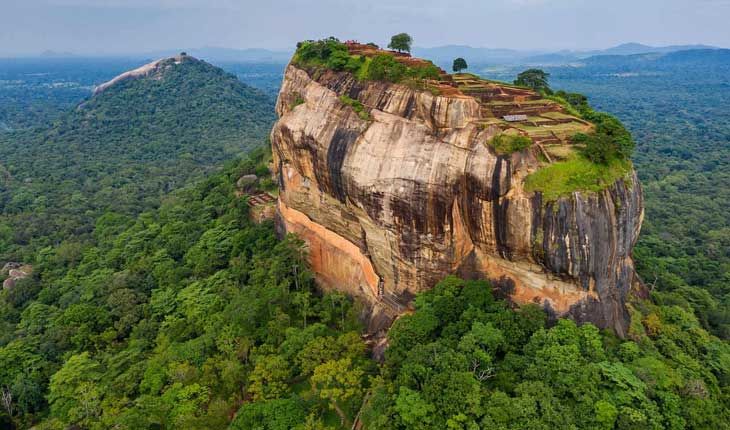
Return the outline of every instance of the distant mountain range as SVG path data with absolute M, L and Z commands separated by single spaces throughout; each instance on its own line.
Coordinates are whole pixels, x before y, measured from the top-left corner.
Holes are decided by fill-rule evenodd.
M 621 56 L 645 54 L 663 54 L 681 51 L 694 50 L 712 50 L 721 48 L 705 45 L 677 45 L 657 47 L 636 43 L 626 43 L 608 49 L 581 51 L 565 50 L 552 52 L 540 51 L 524 51 L 507 49 L 479 48 L 457 45 L 452 45 L 429 48 L 414 47 L 414 55 L 429 59 L 443 66 L 450 66 L 450 62 L 457 57 L 464 57 L 468 63 L 481 64 L 541 64 L 552 65 L 576 63 L 592 57 L 603 56 Z
M 654 66 L 666 66 L 719 65 L 730 66 L 730 49 L 689 49 L 679 51 L 662 53 L 658 52 L 647 53 L 628 55 L 607 55 L 593 56 L 582 60 L 582 63 L 589 66 L 601 66 L 626 67 L 639 66 L 643 68 Z
M 519 65 L 561 65 L 584 62 L 591 57 L 616 56 L 627 56 L 651 54 L 666 54 L 683 51 L 694 51 L 723 50 L 720 48 L 702 44 L 688 45 L 652 46 L 637 43 L 627 43 L 601 50 L 572 50 L 550 51 L 474 47 L 465 45 L 449 45 L 433 47 L 414 47 L 413 56 L 429 59 L 443 67 L 450 68 L 453 58 L 464 57 L 469 64 Z M 216 47 L 203 47 L 177 50 L 166 50 L 124 55 L 122 57 L 153 59 L 169 57 L 182 52 L 215 63 L 288 63 L 294 50 L 271 50 L 258 48 L 240 49 Z M 75 55 L 68 53 L 61 53 L 46 51 L 41 56 L 47 58 L 70 57 Z

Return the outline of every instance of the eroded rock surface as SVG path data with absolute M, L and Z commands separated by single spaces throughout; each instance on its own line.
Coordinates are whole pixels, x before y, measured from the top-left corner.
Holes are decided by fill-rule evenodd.
M 544 202 L 540 193 L 526 192 L 522 184 L 526 176 L 541 166 L 538 144 L 512 155 L 498 155 L 486 142 L 502 129 L 484 122 L 484 113 L 476 99 L 465 95 L 442 96 L 403 85 L 357 80 L 346 72 L 320 71 L 314 73 L 291 65 L 287 68 L 277 104 L 279 119 L 271 133 L 275 167 L 280 186 L 278 206 L 279 229 L 297 233 L 308 243 L 312 266 L 321 285 L 359 296 L 372 306 L 371 330 L 382 328 L 407 305 L 415 293 L 428 289 L 451 272 L 467 278 L 486 278 L 517 303 L 539 303 L 557 316 L 568 315 L 579 321 L 590 321 L 625 335 L 628 319 L 624 303 L 636 277 L 630 254 L 639 232 L 643 211 L 641 187 L 634 172 L 599 193 L 579 193 L 551 202 Z M 364 120 L 342 96 L 361 102 L 370 113 Z

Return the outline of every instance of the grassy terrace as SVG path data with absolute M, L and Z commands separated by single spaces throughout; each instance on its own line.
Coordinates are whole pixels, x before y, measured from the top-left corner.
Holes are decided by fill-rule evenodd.
M 561 197 L 567 196 L 576 191 L 593 192 L 598 192 L 613 184 L 616 180 L 626 177 L 632 167 L 629 161 L 616 159 L 612 160 L 606 165 L 594 163 L 581 155 L 575 154 L 564 161 L 552 163 L 526 177 L 525 186 L 526 191 L 533 191 L 542 192 L 545 202 L 554 201 Z

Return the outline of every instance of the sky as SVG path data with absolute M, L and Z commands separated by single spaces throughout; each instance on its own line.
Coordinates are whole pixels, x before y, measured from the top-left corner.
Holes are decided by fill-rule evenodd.
M 530 50 L 599 49 L 627 42 L 637 42 L 653 45 L 691 44 L 700 43 L 730 48 L 730 0 L 377 0 L 342 1 L 328 0 L 0 0 L 0 55 L 30 55 L 49 50 L 79 54 L 97 54 L 106 55 L 204 47 L 293 49 L 297 41 L 328 36 L 385 44 L 392 33 L 407 32 L 413 36 L 415 46 L 426 47 L 454 44 L 482 47 Z

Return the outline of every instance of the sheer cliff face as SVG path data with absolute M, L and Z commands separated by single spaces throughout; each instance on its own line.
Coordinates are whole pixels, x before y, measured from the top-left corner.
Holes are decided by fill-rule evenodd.
M 498 155 L 485 143 L 501 130 L 477 123 L 482 114 L 475 98 L 459 95 L 445 97 L 400 85 L 358 81 L 346 73 L 329 71 L 312 75 L 292 65 L 288 66 L 277 104 L 278 119 L 271 136 L 275 164 L 280 183 L 278 221 L 280 230 L 297 233 L 308 243 L 311 263 L 321 285 L 363 297 L 373 308 L 372 330 L 392 318 L 415 293 L 427 289 L 451 272 L 467 278 L 486 278 L 517 303 L 539 303 L 554 313 L 614 329 L 620 335 L 625 334 L 628 316 L 623 303 L 635 279 L 631 252 L 639 231 L 643 212 L 641 189 L 635 173 L 599 193 L 577 193 L 554 202 L 544 202 L 540 194 L 524 191 L 523 179 L 540 166 L 536 146 L 510 155 Z M 357 113 L 348 99 L 359 101 L 370 114 Z

